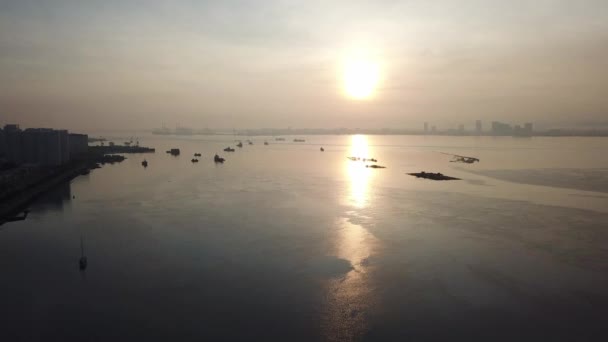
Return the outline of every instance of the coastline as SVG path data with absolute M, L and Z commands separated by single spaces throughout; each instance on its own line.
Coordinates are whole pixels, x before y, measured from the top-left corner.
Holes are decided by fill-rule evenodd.
M 67 170 L 63 170 L 58 174 L 54 174 L 32 186 L 29 187 L 25 190 L 11 196 L 4 198 L 0 204 L 0 225 L 9 222 L 11 218 L 26 210 L 28 205 L 32 203 L 37 197 L 46 192 L 53 187 L 64 182 L 68 182 L 85 172 L 91 171 L 91 167 L 86 163 L 81 162 L 71 167 Z
M 47 173 L 43 178 L 28 185 L 23 185 L 24 188 L 8 194 L 3 197 L 0 201 L 0 226 L 8 222 L 13 221 L 16 216 L 26 210 L 29 205 L 39 196 L 54 187 L 64 182 L 69 182 L 80 175 L 87 174 L 94 169 L 100 168 L 104 164 L 124 161 L 125 157 L 114 155 L 106 155 L 93 153 L 88 155 L 87 158 L 77 160 L 69 163 L 56 169 L 50 169 L 46 171 Z
M 0 198 L 0 226 L 5 223 L 22 219 L 17 217 L 18 214 L 27 210 L 28 205 L 32 203 L 37 197 L 59 184 L 65 182 L 69 182 L 80 175 L 87 174 L 92 170 L 98 168 L 107 163 L 112 164 L 118 162 L 122 162 L 126 157 L 115 153 L 125 154 L 140 153 L 155 153 L 155 149 L 146 147 L 136 146 L 89 146 L 87 152 L 79 156 L 75 160 L 71 161 L 64 165 L 53 168 L 44 169 L 44 175 L 39 179 L 21 179 L 22 185 L 17 185 L 16 189 L 5 194 Z

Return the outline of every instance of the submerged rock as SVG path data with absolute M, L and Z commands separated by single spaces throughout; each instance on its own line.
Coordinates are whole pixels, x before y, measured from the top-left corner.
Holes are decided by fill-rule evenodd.
M 444 175 L 441 173 L 430 173 L 422 171 L 423 172 L 417 173 L 408 173 L 408 175 L 414 176 L 418 178 L 422 178 L 434 180 L 461 180 L 458 178 L 452 177 Z

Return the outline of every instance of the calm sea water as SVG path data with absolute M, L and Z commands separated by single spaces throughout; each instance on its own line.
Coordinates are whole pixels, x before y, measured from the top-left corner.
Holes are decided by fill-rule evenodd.
M 607 340 L 608 288 L 608 138 L 507 138 L 384 136 L 309 136 L 304 143 L 279 142 L 261 137 L 233 153 L 221 152 L 224 147 L 234 144 L 232 136 L 178 137 L 140 136 L 140 144 L 157 148 L 157 154 L 131 155 L 123 163 L 105 166 L 55 189 L 34 203 L 28 220 L 0 226 L 0 327 L 0 340 L 99 340 L 107 341 L 226 340 L 335 341 L 356 340 L 419 341 L 442 340 L 595 340 Z M 461 181 L 435 182 L 405 175 L 424 170 L 459 177 Z M 346 156 L 376 157 L 387 169 L 370 169 Z M 479 164 L 449 163 L 451 157 L 440 152 L 479 156 Z M 90 264 L 85 272 L 78 271 L 81 235 Z M 222 166 L 211 162 L 216 151 L 228 159 Z M 181 148 L 181 156 L 173 157 L 163 152 L 172 147 Z M 199 163 L 189 162 L 195 152 L 203 153 Z M 145 157 L 150 167 L 140 166 Z

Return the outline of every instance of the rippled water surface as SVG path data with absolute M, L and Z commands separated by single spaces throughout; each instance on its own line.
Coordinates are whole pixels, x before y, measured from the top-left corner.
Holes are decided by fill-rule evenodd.
M 140 144 L 158 148 L 155 154 L 131 155 L 122 163 L 103 167 L 53 190 L 33 204 L 28 220 L 0 226 L 0 293 L 2 305 L 0 340 L 277 340 L 286 341 L 333 340 L 485 340 L 607 340 L 608 305 L 608 139 L 580 138 L 531 138 L 367 136 L 309 136 L 304 143 L 281 142 L 252 136 L 253 144 L 228 154 L 221 149 L 234 143 L 232 136 L 180 137 L 147 136 L 140 138 Z M 440 172 L 463 180 L 443 182 L 418 179 L 405 173 L 422 171 Z M 349 161 L 346 156 L 374 157 L 387 169 L 365 168 L 365 163 Z M 480 157 L 479 164 L 450 163 L 451 157 L 440 152 Z M 77 270 L 82 235 L 89 264 L 85 273 Z M 213 164 L 212 157 L 217 151 L 228 160 L 223 164 Z M 174 158 L 163 151 L 176 146 L 183 152 Z M 198 163 L 189 161 L 195 151 L 203 154 Z M 145 157 L 150 165 L 145 169 L 140 164 Z

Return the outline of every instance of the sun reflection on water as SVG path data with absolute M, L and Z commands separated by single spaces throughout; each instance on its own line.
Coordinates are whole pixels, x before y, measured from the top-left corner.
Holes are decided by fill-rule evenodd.
M 355 340 L 363 336 L 368 329 L 368 315 L 375 302 L 374 289 L 371 284 L 370 271 L 373 267 L 373 258 L 378 247 L 378 240 L 361 225 L 351 223 L 348 218 L 342 218 L 336 221 L 336 234 L 333 240 L 333 253 L 335 257 L 350 262 L 351 270 L 341 277 L 330 279 L 327 283 L 326 309 L 324 319 L 323 333 L 327 340 L 341 341 L 346 340 Z
M 350 190 L 349 203 L 358 208 L 362 208 L 366 206 L 368 202 L 368 191 L 370 179 L 372 175 L 372 170 L 366 167 L 364 162 L 360 161 L 353 161 L 347 160 L 346 170 L 350 183 Z M 367 137 L 363 135 L 353 135 L 351 138 L 351 145 L 349 151 L 349 156 L 360 158 L 371 158 L 368 144 Z
M 379 247 L 379 242 L 374 235 L 367 230 L 367 223 L 370 219 L 368 210 L 364 210 L 370 203 L 370 183 L 373 176 L 372 169 L 366 168 L 367 163 L 361 160 L 346 160 L 345 174 L 348 178 L 350 191 L 345 196 L 346 204 L 351 208 L 345 212 L 345 217 L 341 217 L 336 221 L 334 234 L 331 239 L 331 255 L 340 260 L 348 261 L 352 269 L 339 277 L 329 279 L 326 284 L 327 288 L 326 309 L 323 321 L 323 334 L 326 339 L 338 341 L 360 339 L 369 328 L 368 317 L 375 304 L 375 299 L 373 281 L 374 258 Z M 351 141 L 348 156 L 358 158 L 373 158 L 369 146 L 367 137 L 363 135 L 353 135 Z

